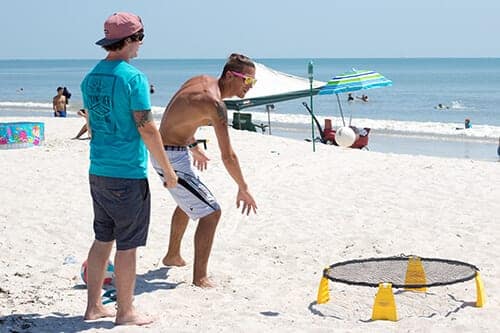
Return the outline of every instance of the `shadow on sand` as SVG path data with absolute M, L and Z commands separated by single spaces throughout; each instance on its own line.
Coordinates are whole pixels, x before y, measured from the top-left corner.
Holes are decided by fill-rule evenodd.
M 91 329 L 112 329 L 114 326 L 114 318 L 109 318 L 96 321 L 85 322 L 82 315 L 77 316 L 73 316 L 66 313 L 61 313 L 55 312 L 47 315 L 37 314 L 13 314 L 0 318 L 0 331 L 8 333 L 21 332 L 65 332 L 70 333 L 79 332 Z
M 143 274 L 137 276 L 136 282 L 135 295 L 139 295 L 144 293 L 148 293 L 152 292 L 156 290 L 165 290 L 174 289 L 181 284 L 186 282 L 179 282 L 175 283 L 167 282 L 168 277 L 169 277 L 168 273 L 171 268 L 169 267 L 161 267 L 161 268 L 149 271 Z
M 71 315 L 67 313 L 52 312 L 48 314 L 33 313 L 23 314 L 13 314 L 0 317 L 0 332 L 4 333 L 25 332 L 65 332 L 74 333 L 94 329 L 108 330 L 114 328 L 114 318 L 105 318 L 95 321 L 83 321 L 83 315 Z M 141 275 L 137 275 L 135 295 L 153 292 L 157 290 L 168 290 L 173 289 L 185 282 L 173 283 L 167 282 L 169 267 L 163 267 L 158 269 L 149 271 Z M 85 285 L 76 285 L 73 289 L 85 289 Z M 82 307 L 82 314 L 84 310 Z

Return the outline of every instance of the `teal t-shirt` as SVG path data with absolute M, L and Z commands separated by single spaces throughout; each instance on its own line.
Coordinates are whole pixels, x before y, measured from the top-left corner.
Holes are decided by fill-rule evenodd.
M 148 80 L 144 74 L 126 61 L 118 60 L 114 61 L 102 60 L 87 74 L 81 84 L 81 88 L 84 107 L 88 110 L 89 122 L 92 133 L 92 138 L 90 142 L 90 174 L 101 176 L 120 178 L 142 179 L 147 177 L 147 168 L 148 154 L 144 143 L 137 129 L 133 116 L 133 111 L 150 110 L 151 106 Z

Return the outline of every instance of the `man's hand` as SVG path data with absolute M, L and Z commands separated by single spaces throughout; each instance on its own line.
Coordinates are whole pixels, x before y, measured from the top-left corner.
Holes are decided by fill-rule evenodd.
M 176 186 L 177 184 L 178 178 L 175 172 L 167 173 L 166 174 L 164 170 L 164 180 L 165 180 L 163 184 L 165 188 L 172 188 Z
M 199 147 L 194 147 L 196 148 L 191 149 L 191 151 L 193 159 L 193 164 L 199 171 L 203 171 L 207 169 L 207 164 L 210 159 L 209 159 Z
M 257 207 L 255 201 L 252 196 L 248 191 L 248 190 L 244 191 L 240 189 L 238 191 L 236 203 L 237 208 L 241 208 L 240 207 L 241 202 L 243 202 L 241 214 L 245 214 L 245 210 L 247 217 L 249 214 L 251 209 L 256 215 L 256 211 Z

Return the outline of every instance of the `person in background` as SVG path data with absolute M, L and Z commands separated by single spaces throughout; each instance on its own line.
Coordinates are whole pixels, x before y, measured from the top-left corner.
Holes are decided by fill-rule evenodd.
M 178 178 L 164 154 L 161 138 L 152 116 L 148 78 L 140 71 L 129 63 L 130 59 L 136 58 L 144 36 L 144 29 L 141 19 L 135 14 L 120 12 L 110 16 L 104 23 L 105 38 L 95 42 L 108 52 L 106 57 L 97 64 L 85 77 L 81 84 L 83 104 L 88 113 L 89 128 L 92 132 L 92 139 L 90 143 L 90 157 L 89 180 L 94 212 L 93 226 L 95 239 L 88 253 L 87 306 L 83 320 L 93 320 L 116 315 L 115 325 L 145 325 L 153 322 L 149 317 L 138 312 L 133 305 L 133 299 L 136 276 L 136 248 L 146 244 L 150 218 L 150 192 L 147 177 L 148 149 L 158 162 L 159 168 L 164 173 L 164 186 L 168 188 L 176 186 Z M 107 262 L 116 241 L 115 268 L 115 285 L 117 292 L 116 312 L 103 306 L 101 292 Z
M 66 98 L 66 105 L 68 105 L 72 94 L 71 93 L 66 87 L 63 87 L 63 94 Z
M 88 132 L 87 139 L 91 139 L 91 131 L 89 131 L 88 116 L 88 115 L 85 109 L 81 109 L 76 113 L 79 115 L 85 118 L 85 123 L 82 127 L 78 133 L 73 139 L 80 139 L 80 137 L 84 134 Z
M 155 92 L 155 88 L 153 84 L 150 84 L 150 94 L 153 94 Z
M 461 130 L 468 129 L 472 127 L 472 125 L 469 118 L 466 118 L 464 122 L 464 126 L 463 128 L 461 127 L 457 127 L 454 129 L 458 130 Z
M 497 155 L 499 159 L 500 162 L 500 138 L 499 136 L 499 141 L 497 151 Z
M 441 103 L 440 103 L 434 108 L 440 110 L 449 109 L 449 106 L 446 106 Z
M 348 93 L 348 96 L 347 101 L 350 102 L 354 101 L 354 96 L 353 98 L 352 93 Z
M 234 96 L 243 98 L 255 83 L 255 64 L 247 57 L 240 54 L 231 54 L 228 59 L 219 78 L 203 75 L 194 77 L 185 82 L 172 98 L 166 108 L 161 121 L 160 130 L 164 147 L 164 153 L 171 161 L 179 177 L 179 185 L 169 190 L 177 204 L 172 216 L 171 223 L 170 239 L 167 252 L 162 262 L 167 266 L 186 266 L 185 262 L 181 255 L 181 241 L 190 219 L 198 221 L 194 242 L 195 246 L 193 274 L 193 285 L 204 288 L 209 288 L 214 286 L 207 273 L 207 268 L 216 228 L 221 216 L 221 209 L 215 198 L 198 177 L 195 168 L 201 171 L 206 170 L 209 159 L 198 144 L 198 140 L 194 136 L 199 127 L 210 125 L 214 128 L 221 154 L 222 163 L 237 186 L 236 205 L 238 209 L 242 203 L 242 214 L 256 213 L 257 206 L 244 179 L 237 156 L 232 147 L 229 136 L 227 107 L 222 99 Z M 152 163 L 161 179 L 164 180 L 159 163 L 152 157 Z
M 58 87 L 57 90 L 57 95 L 53 97 L 53 105 L 54 117 L 66 117 L 66 98 L 63 93 L 64 90 L 63 87 Z
M 467 129 L 471 128 L 472 126 L 472 125 L 469 118 L 466 118 L 464 122 L 464 128 Z
M 364 94 L 361 95 L 363 96 L 356 96 L 357 99 L 359 99 L 364 102 L 368 102 L 368 96 Z

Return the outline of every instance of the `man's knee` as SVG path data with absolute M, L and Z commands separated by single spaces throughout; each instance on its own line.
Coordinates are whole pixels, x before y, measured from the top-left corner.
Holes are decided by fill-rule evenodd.
M 221 209 L 217 210 L 210 215 L 213 215 L 214 219 L 216 219 L 218 221 L 220 219 L 221 215 L 221 210 L 219 210 Z
M 178 219 L 180 218 L 185 219 L 189 219 L 189 216 L 178 206 L 177 206 L 172 216 L 173 219 Z
M 136 251 L 137 251 L 137 247 L 131 247 L 133 248 L 122 249 L 118 250 L 117 248 L 116 253 L 116 254 L 125 255 L 135 255 Z
M 221 216 L 221 210 L 219 209 L 200 219 L 200 221 L 204 221 L 212 223 L 217 223 L 219 220 Z

